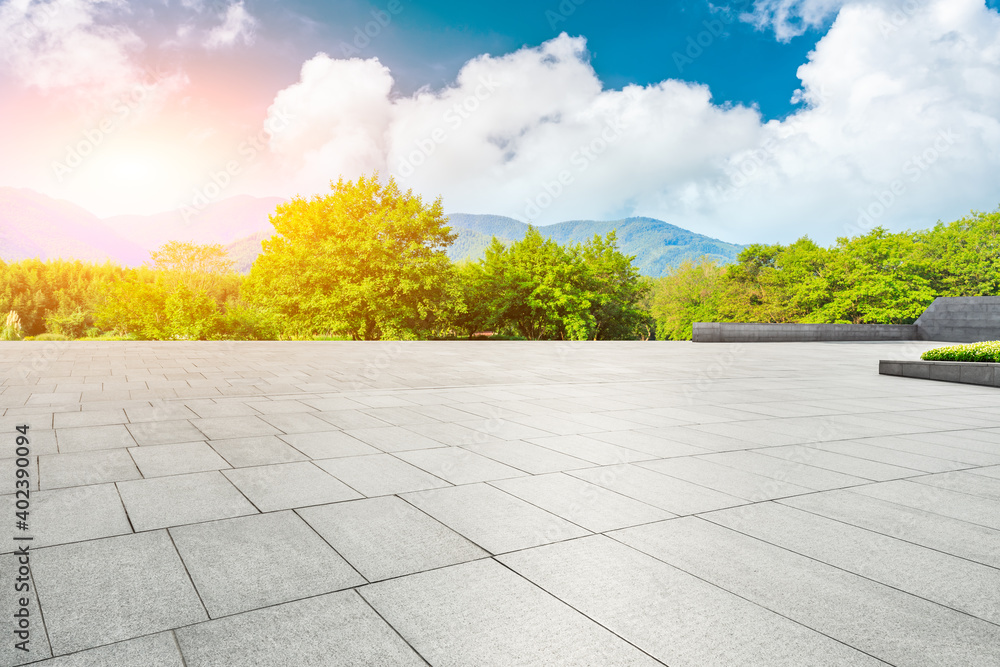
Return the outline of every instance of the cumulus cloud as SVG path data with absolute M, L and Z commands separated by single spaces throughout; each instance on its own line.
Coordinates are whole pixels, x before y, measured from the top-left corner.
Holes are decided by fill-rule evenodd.
M 755 108 L 714 103 L 706 86 L 675 80 L 617 90 L 604 89 L 589 62 L 585 40 L 563 35 L 542 45 L 499 57 L 485 55 L 468 62 L 450 87 L 394 96 L 391 73 L 375 60 L 337 60 L 321 54 L 304 65 L 299 82 L 277 95 L 271 118 L 292 117 L 289 129 L 272 137 L 270 147 L 286 174 L 293 174 L 290 192 L 319 193 L 340 175 L 351 178 L 376 169 L 429 196 L 443 195 L 447 210 L 499 214 L 544 224 L 569 219 L 646 215 L 732 240 L 791 239 L 807 233 L 825 242 L 881 224 L 897 228 L 926 226 L 976 208 L 993 208 L 1000 199 L 995 177 L 1000 161 L 1000 16 L 978 0 L 934 0 L 905 9 L 880 3 L 855 3 L 842 7 L 832 27 L 800 69 L 799 111 L 784 120 L 764 122 Z
M 15 75 L 26 85 L 47 91 L 77 87 L 85 90 L 118 91 L 136 82 L 140 77 L 140 71 L 133 59 L 134 54 L 143 48 L 142 40 L 124 26 L 101 22 L 101 17 L 125 8 L 120 0 L 51 0 L 47 3 L 28 0 L 9 0 L 0 5 L 0 52 Z
M 210 30 L 204 41 L 204 46 L 209 49 L 228 48 L 240 43 L 247 45 L 253 44 L 257 24 L 257 20 L 247 11 L 242 0 L 229 5 L 226 11 L 221 17 L 222 23 Z

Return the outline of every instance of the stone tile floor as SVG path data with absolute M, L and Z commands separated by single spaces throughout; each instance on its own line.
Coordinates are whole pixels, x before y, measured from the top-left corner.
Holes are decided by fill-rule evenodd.
M 686 343 L 0 343 L 0 517 L 0 663 L 69 666 L 474 665 L 1000 665 L 1000 390 L 877 375 L 879 358 L 916 358 L 925 343 L 701 345 Z M 30 424 L 31 653 L 14 649 L 15 516 L 15 426 Z

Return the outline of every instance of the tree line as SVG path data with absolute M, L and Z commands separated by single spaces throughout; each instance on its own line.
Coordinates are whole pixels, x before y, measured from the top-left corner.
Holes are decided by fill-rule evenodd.
M 360 340 L 469 338 L 478 335 L 516 339 L 613 340 L 687 339 L 694 321 L 912 323 L 935 296 L 1000 294 L 1000 212 L 980 213 L 926 231 L 891 233 L 881 228 L 823 249 L 806 237 L 788 245 L 750 245 L 733 264 L 722 266 L 707 260 L 685 262 L 660 278 L 643 277 L 619 247 L 614 233 L 562 246 L 531 228 L 522 240 L 506 245 L 495 238 L 480 261 L 452 263 L 445 253 L 457 237 L 447 225 L 440 199 L 430 203 L 375 176 L 336 182 L 328 195 L 295 199 L 278 207 L 271 220 L 275 229 L 246 277 L 235 272 L 223 246 L 172 242 L 151 253 L 150 261 L 138 268 L 60 260 L 0 263 L 0 313 L 17 312 L 17 325 L 4 326 L 1 337 L 126 338 L 149 340 L 255 340 L 333 338 Z

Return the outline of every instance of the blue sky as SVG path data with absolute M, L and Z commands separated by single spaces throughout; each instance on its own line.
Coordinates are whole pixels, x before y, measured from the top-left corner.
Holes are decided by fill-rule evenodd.
M 400 0 L 401 10 L 388 28 L 359 53 L 380 58 L 397 76 L 397 90 L 408 94 L 425 85 L 444 87 L 467 61 L 485 52 L 497 55 L 540 44 L 565 32 L 586 37 L 595 71 L 606 87 L 619 88 L 631 83 L 648 86 L 673 77 L 710 85 L 715 101 L 757 105 L 767 119 L 784 117 L 796 107 L 789 101 L 800 84 L 795 72 L 828 26 L 828 22 L 786 42 L 778 42 L 772 33 L 737 19 L 741 9 L 750 9 L 753 4 L 744 0 L 711 6 L 706 0 L 612 3 L 601 0 L 587 0 L 578 6 L 573 2 L 518 0 L 457 3 L 440 0 Z M 282 2 L 282 7 L 316 21 L 315 34 L 301 44 L 300 53 L 318 49 L 337 56 L 343 43 L 353 46 L 356 28 L 372 21 L 371 10 L 385 11 L 388 3 L 339 0 L 332 2 Z M 704 35 L 709 29 L 724 31 L 709 42 Z M 707 47 L 692 47 L 688 40 L 700 37 Z

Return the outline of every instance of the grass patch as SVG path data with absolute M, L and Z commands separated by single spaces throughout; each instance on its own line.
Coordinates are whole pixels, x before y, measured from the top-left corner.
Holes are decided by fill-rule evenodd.
M 946 361 L 979 362 L 1000 363 L 1000 341 L 989 341 L 969 344 L 943 347 L 930 350 L 921 355 L 921 359 L 928 361 Z

